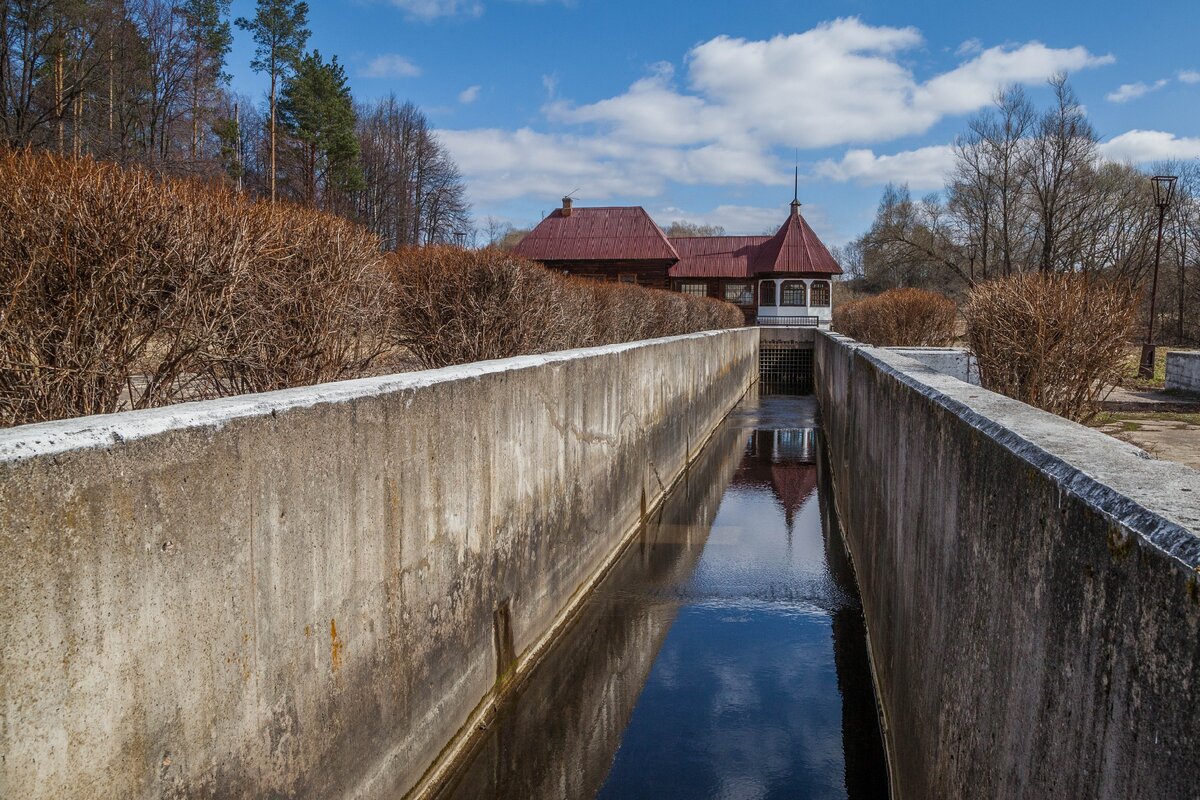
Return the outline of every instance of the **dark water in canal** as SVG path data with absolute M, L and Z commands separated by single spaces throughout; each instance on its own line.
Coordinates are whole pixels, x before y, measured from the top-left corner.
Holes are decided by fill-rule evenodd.
M 754 800 L 762 798 L 887 798 L 887 775 L 866 651 L 864 624 L 853 576 L 824 493 L 816 406 L 811 396 L 749 396 L 725 423 L 581 611 L 577 620 L 503 707 L 444 798 L 624 798 Z

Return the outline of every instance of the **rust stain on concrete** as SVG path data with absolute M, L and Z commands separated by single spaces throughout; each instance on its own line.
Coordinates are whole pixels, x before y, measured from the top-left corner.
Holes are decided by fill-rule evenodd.
M 335 619 L 331 619 L 330 629 L 331 631 L 331 669 L 335 673 L 340 669 L 342 662 L 344 644 L 338 636 Z

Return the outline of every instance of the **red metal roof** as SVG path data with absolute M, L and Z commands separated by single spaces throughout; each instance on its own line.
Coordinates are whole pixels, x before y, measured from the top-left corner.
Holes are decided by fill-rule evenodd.
M 538 224 L 514 249 L 515 255 L 544 262 L 644 260 L 674 262 L 669 270 L 670 277 L 743 278 L 766 273 L 829 275 L 842 274 L 842 270 L 802 216 L 796 203 L 791 214 L 774 236 L 667 237 L 642 207 L 608 207 L 574 208 L 568 216 L 558 208 Z
M 665 235 L 643 208 L 639 207 L 600 207 L 574 208 L 568 217 L 558 208 L 538 224 L 513 250 L 515 255 L 539 261 L 558 261 L 581 260 L 596 261 L 619 260 L 662 260 L 674 262 L 679 257 Z
M 792 212 L 777 233 L 761 248 L 753 266 L 755 273 L 797 273 L 831 275 L 843 274 L 841 268 L 799 212 L 799 203 L 792 203 Z
M 702 237 L 671 237 L 670 241 L 681 259 L 669 269 L 670 277 L 726 277 L 733 278 L 748 277 L 753 274 L 752 267 L 762 245 L 769 241 L 771 237 L 763 236 L 706 236 Z

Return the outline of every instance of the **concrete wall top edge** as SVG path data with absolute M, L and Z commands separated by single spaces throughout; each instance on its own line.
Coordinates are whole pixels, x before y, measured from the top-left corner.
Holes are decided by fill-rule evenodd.
M 1146 452 L 1093 429 L 937 371 L 896 352 L 864 345 L 843 335 L 820 333 L 955 415 L 1052 478 L 1067 491 L 1077 495 L 1140 537 L 1140 543 L 1163 552 L 1191 570 L 1200 569 L 1200 473 L 1180 464 L 1152 459 Z
M 78 417 L 0 429 L 0 465 L 34 457 L 58 454 L 74 450 L 104 447 L 119 442 L 146 438 L 174 431 L 199 428 L 219 428 L 234 420 L 264 416 L 322 405 L 421 389 L 437 384 L 459 381 L 593 356 L 616 353 L 692 338 L 704 338 L 739 332 L 754 336 L 758 330 L 751 327 L 700 332 L 676 336 L 476 362 L 435 369 L 348 380 L 109 414 Z

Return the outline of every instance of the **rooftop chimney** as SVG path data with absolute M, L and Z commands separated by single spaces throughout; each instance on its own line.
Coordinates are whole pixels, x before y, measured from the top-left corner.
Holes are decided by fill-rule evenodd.
M 573 200 L 569 197 L 564 197 L 562 200 L 562 216 L 567 217 L 571 216 Z

